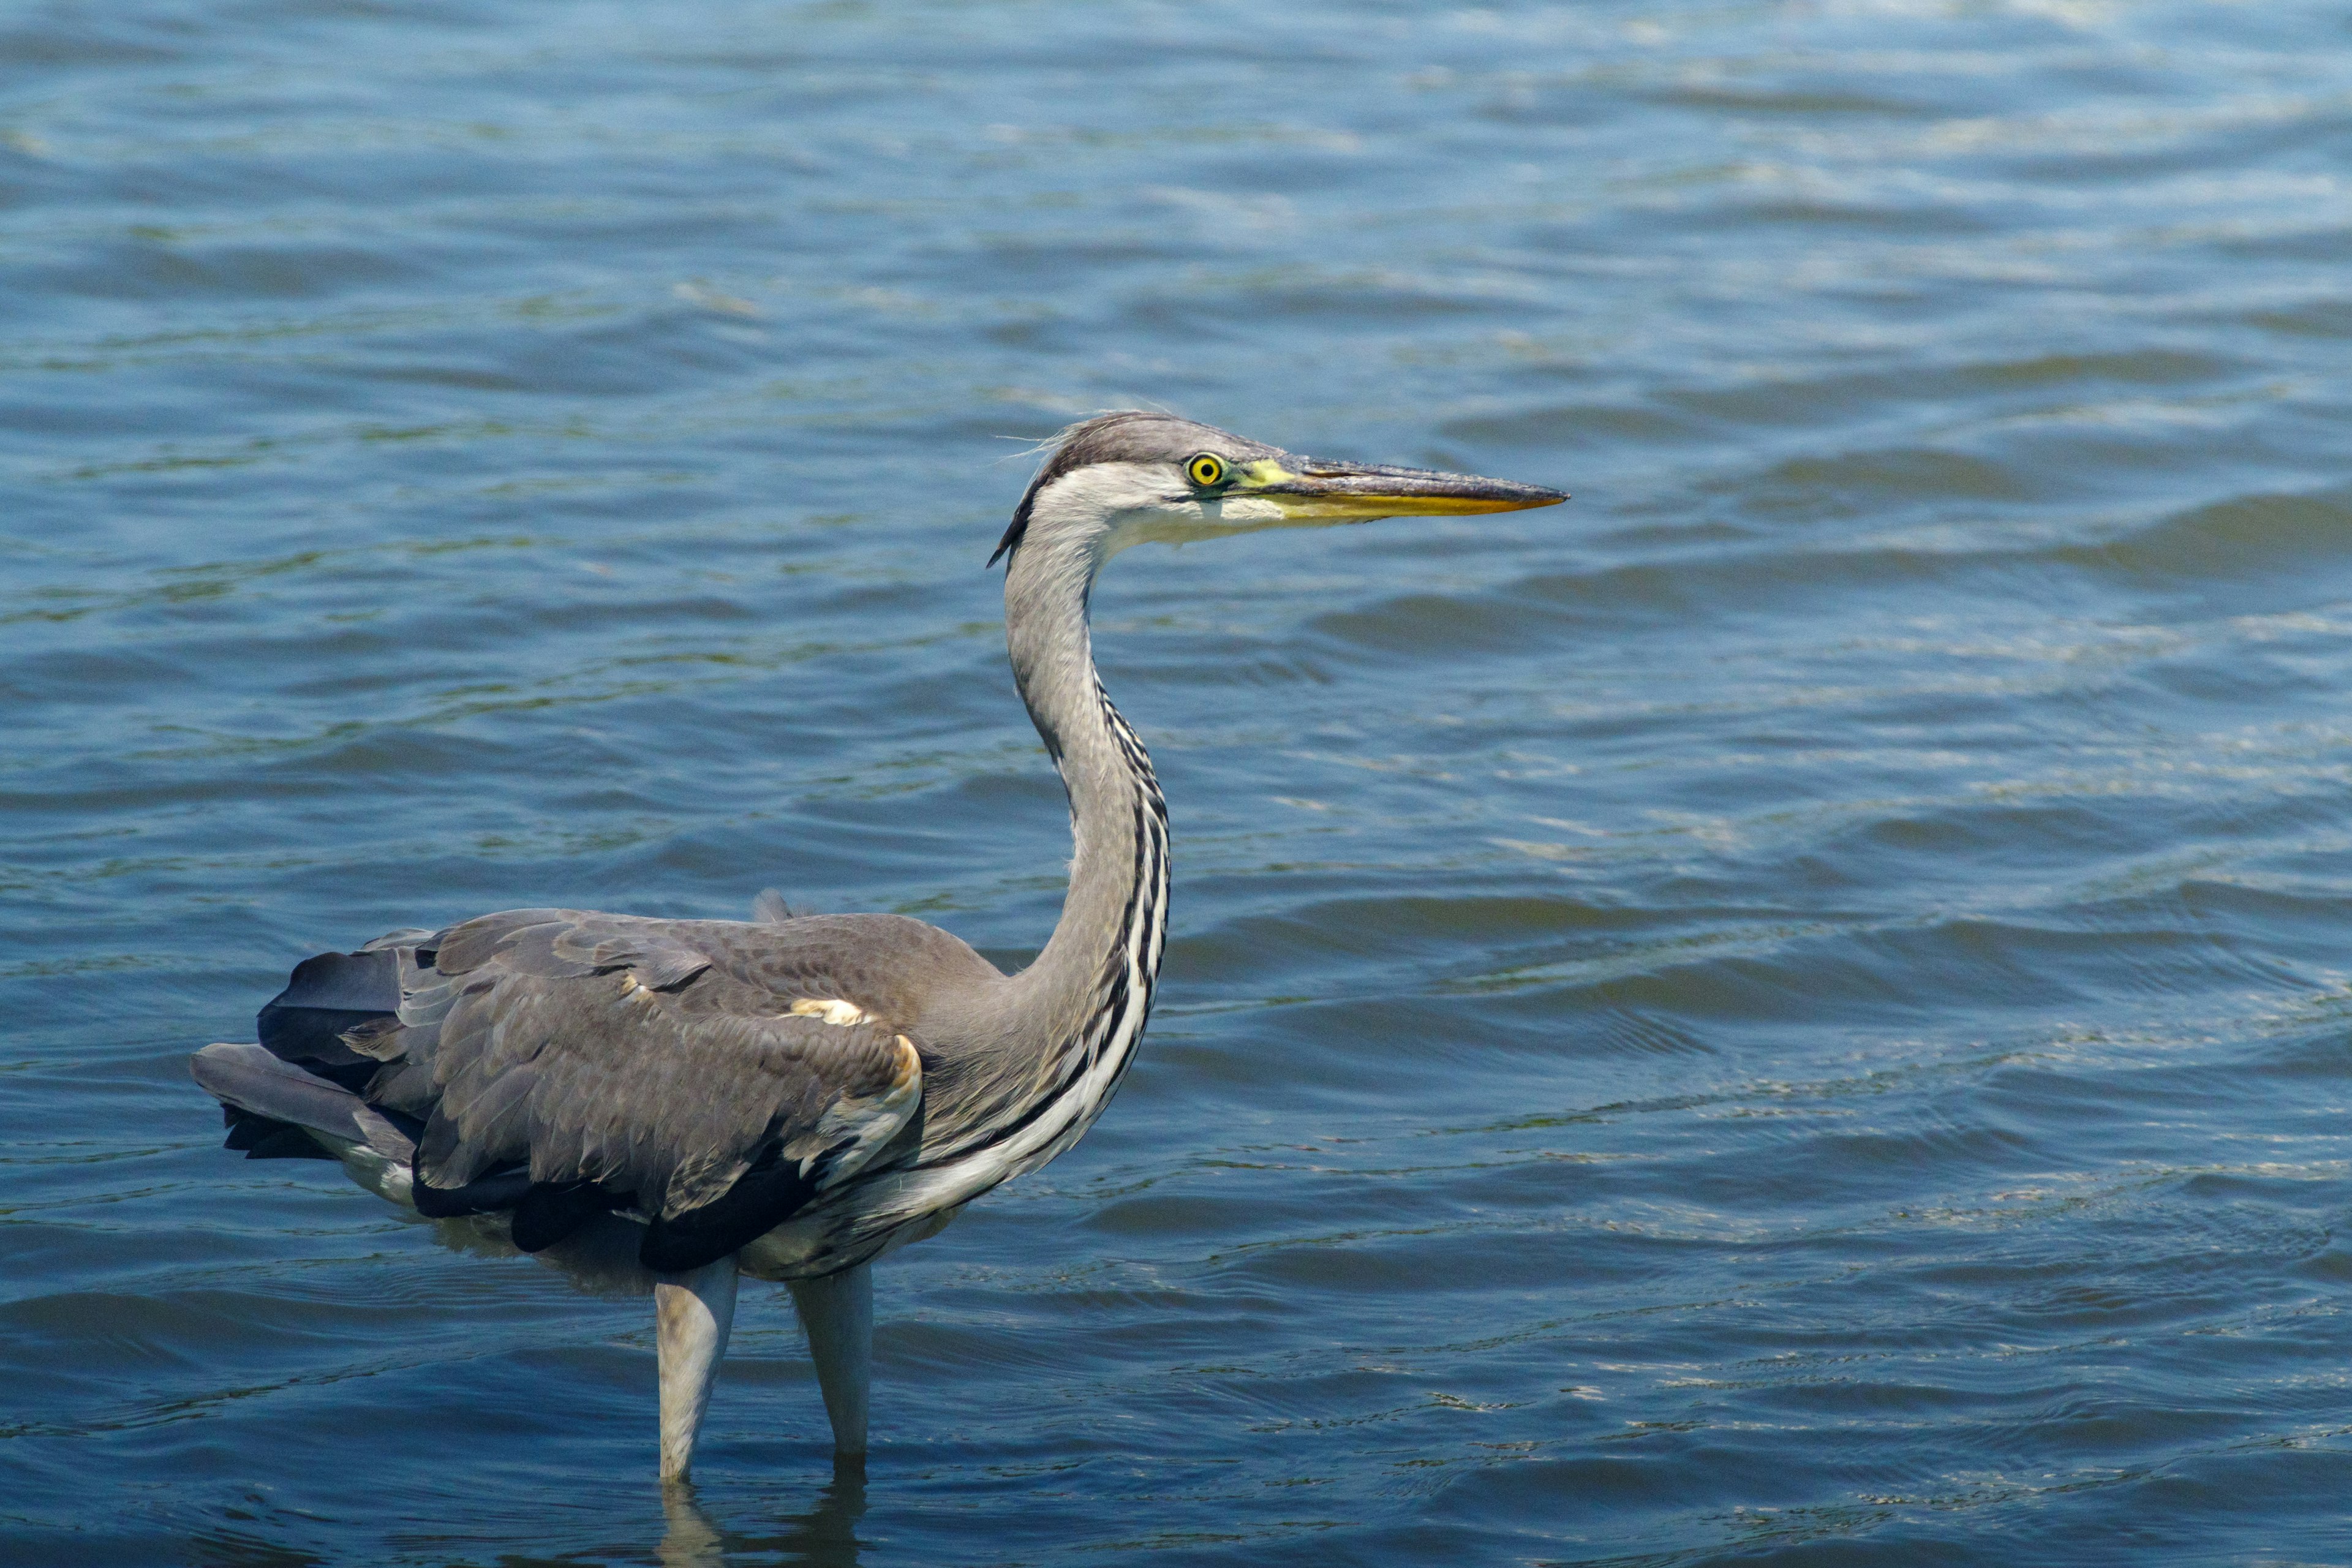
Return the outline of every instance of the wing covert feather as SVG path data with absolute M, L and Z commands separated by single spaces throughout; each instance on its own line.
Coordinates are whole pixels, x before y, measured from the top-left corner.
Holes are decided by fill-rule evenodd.
M 402 1058 L 379 1081 L 415 1103 L 421 1047 L 436 1093 L 417 1152 L 418 1174 L 435 1188 L 459 1187 L 500 1166 L 525 1164 L 534 1184 L 592 1182 L 635 1197 L 646 1215 L 668 1221 L 723 1198 L 763 1155 L 784 1157 L 814 1191 L 854 1174 L 911 1118 L 920 1093 L 920 1054 L 904 1030 L 880 1017 L 837 1024 L 791 1011 L 818 985 L 796 983 L 777 953 L 776 930 L 549 910 L 509 911 L 454 927 L 403 970 Z
M 603 1208 L 632 1206 L 650 1222 L 640 1255 L 656 1269 L 689 1269 L 735 1251 L 871 1164 L 919 1122 L 927 1053 L 913 1027 L 942 989 L 988 987 L 1004 976 L 966 943 L 924 922 L 895 915 L 796 916 L 770 900 L 753 922 L 650 919 L 556 909 L 509 910 L 437 931 L 394 931 L 356 951 L 308 959 L 260 1016 L 260 1047 L 270 1058 L 359 1098 L 414 1150 L 412 1196 L 420 1211 L 443 1216 L 513 1208 L 519 1245 L 547 1246 Z

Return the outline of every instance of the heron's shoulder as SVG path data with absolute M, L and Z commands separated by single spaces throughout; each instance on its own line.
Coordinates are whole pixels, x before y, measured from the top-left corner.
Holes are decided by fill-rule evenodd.
M 684 1014 L 772 1016 L 780 1012 L 806 1012 L 840 1021 L 852 1016 L 919 1031 L 926 1021 L 1004 980 L 1001 972 L 961 939 L 915 918 L 886 914 L 815 915 L 746 921 L 667 919 L 569 910 L 515 910 L 479 917 L 432 935 L 398 933 L 447 984 L 557 988 L 569 995 L 575 982 L 616 973 Z
M 417 943 L 433 942 L 432 961 L 442 975 L 456 977 L 486 971 L 560 980 L 624 970 L 649 990 L 668 993 L 695 1011 L 754 1005 L 763 1013 L 774 1002 L 846 1000 L 866 1014 L 908 1026 L 929 1013 L 940 995 L 1002 982 L 1003 973 L 961 939 L 919 920 L 891 914 L 815 915 L 750 921 L 667 919 L 566 910 L 521 910 L 478 917 Z
M 873 1015 L 910 1026 L 930 1011 L 940 994 L 987 986 L 1003 980 L 1000 971 L 962 940 L 925 921 L 888 913 L 803 916 L 781 922 L 697 921 L 679 936 L 710 954 L 714 973 L 794 999 L 843 999 Z

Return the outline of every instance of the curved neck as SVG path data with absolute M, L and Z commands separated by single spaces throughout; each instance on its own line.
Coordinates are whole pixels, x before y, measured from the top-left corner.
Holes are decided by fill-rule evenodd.
M 1168 876 L 1164 804 L 1144 748 L 1108 701 L 1094 667 L 1087 621 L 1088 598 L 1099 557 L 1089 549 L 1055 540 L 1035 539 L 1014 552 L 1007 570 L 1006 596 L 1008 648 L 1018 689 L 1061 774 L 1071 804 L 1074 846 L 1070 886 L 1055 932 L 1034 963 L 1014 979 L 1026 1011 L 1075 1029 L 1103 1005 L 1106 988 L 1132 968 L 1148 992 L 1158 964 Z

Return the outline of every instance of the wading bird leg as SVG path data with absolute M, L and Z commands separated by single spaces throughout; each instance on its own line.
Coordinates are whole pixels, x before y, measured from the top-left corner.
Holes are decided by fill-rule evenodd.
M 688 1272 L 657 1274 L 655 1290 L 660 1392 L 660 1475 L 664 1481 L 682 1481 L 688 1476 L 694 1447 L 731 1328 L 739 1281 L 736 1259 L 732 1255 Z
M 835 1436 L 836 1456 L 861 1460 L 866 1450 L 872 1352 L 872 1283 L 870 1264 L 864 1264 L 828 1277 L 788 1281 L 806 1336 Z

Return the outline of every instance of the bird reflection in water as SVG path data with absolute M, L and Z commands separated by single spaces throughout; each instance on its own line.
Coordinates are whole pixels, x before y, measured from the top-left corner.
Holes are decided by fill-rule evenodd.
M 667 1529 L 656 1556 L 662 1568 L 718 1568 L 731 1556 L 812 1564 L 816 1568 L 852 1568 L 859 1562 L 859 1544 L 854 1530 L 866 1510 L 866 1468 L 859 1458 L 845 1457 L 835 1462 L 834 1477 L 810 1510 L 784 1520 L 774 1534 L 729 1533 L 722 1531 L 698 1504 L 691 1483 L 675 1482 L 665 1485 L 662 1496 Z

